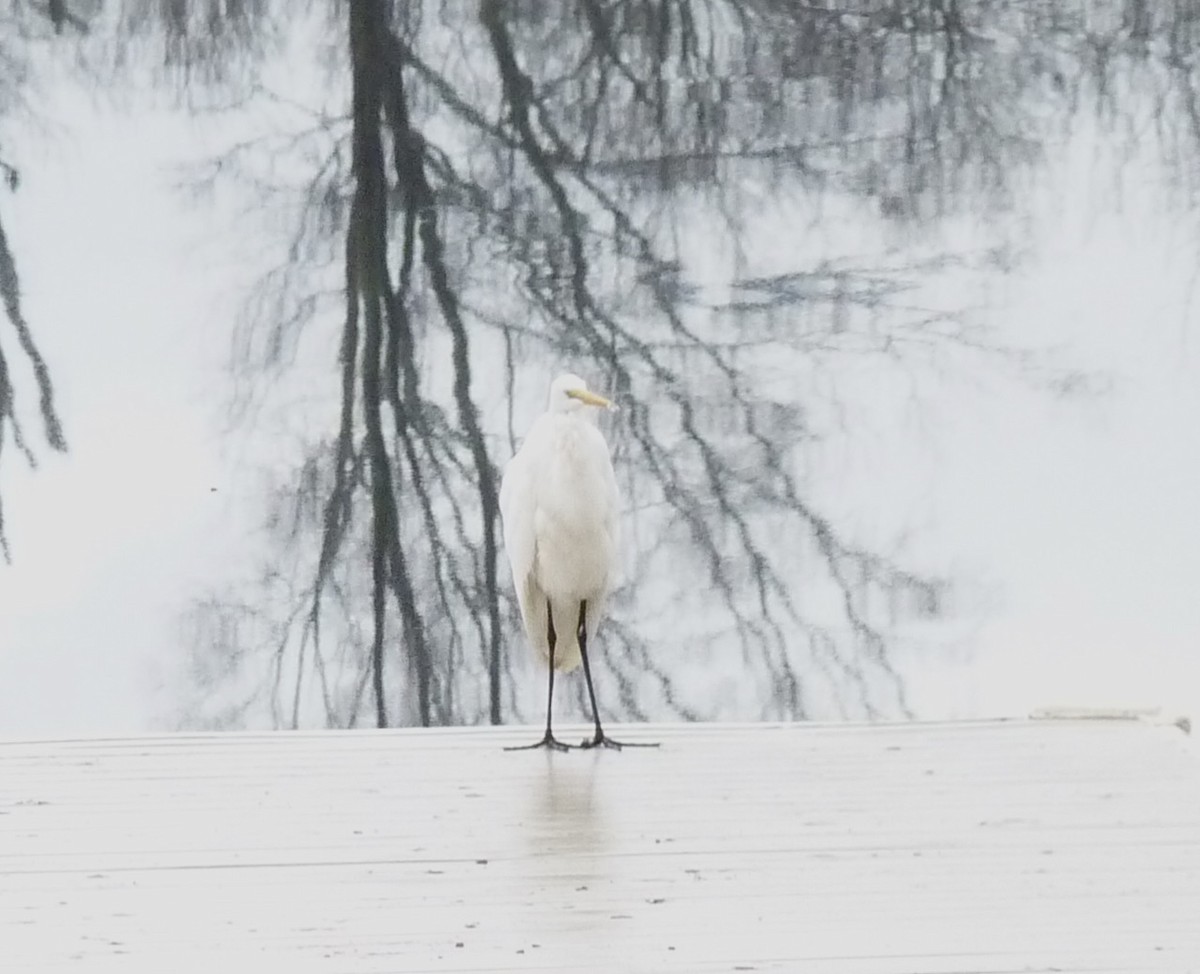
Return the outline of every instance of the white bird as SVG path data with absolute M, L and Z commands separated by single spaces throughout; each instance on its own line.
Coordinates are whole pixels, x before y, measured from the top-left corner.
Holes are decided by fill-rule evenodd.
M 589 390 L 581 377 L 565 373 L 552 382 L 546 412 L 537 419 L 505 470 L 499 498 L 505 544 L 527 639 L 549 668 L 546 733 L 539 742 L 516 749 L 546 747 L 567 750 L 552 734 L 551 719 L 555 671 L 568 672 L 583 664 L 596 732 L 582 747 L 622 747 L 602 732 L 587 652 L 617 576 L 619 494 L 607 444 L 595 422 L 596 408 L 615 408 L 609 400 Z

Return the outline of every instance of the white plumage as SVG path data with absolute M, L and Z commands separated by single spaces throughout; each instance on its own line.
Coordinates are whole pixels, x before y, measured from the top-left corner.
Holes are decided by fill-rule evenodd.
M 553 667 L 563 672 L 575 669 L 581 660 L 577 630 L 581 603 L 586 603 L 586 638 L 590 645 L 617 575 L 619 494 L 606 440 L 595 424 L 596 407 L 610 407 L 609 401 L 590 392 L 581 377 L 566 373 L 552 383 L 546 412 L 537 419 L 504 472 L 500 498 L 505 543 L 527 638 L 542 659 L 550 660 L 547 612 L 552 611 L 556 642 Z

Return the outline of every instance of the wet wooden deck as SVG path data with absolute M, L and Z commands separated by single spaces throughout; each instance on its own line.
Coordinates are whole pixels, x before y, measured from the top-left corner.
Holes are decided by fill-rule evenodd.
M 662 750 L 557 754 L 500 750 L 536 732 L 481 730 L 213 735 L 0 743 L 0 970 L 16 972 L 496 972 L 854 972 L 1200 971 L 1200 753 L 1181 729 L 1132 721 L 1056 720 L 889 726 L 691 726 L 620 729 L 630 739 L 659 738 Z

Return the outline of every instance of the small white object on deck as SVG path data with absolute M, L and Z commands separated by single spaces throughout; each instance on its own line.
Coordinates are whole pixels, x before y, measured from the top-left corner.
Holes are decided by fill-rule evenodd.
M 198 735 L 0 744 L 0 970 L 15 972 L 406 972 L 790 972 L 852 974 L 1049 971 L 1200 971 L 1200 758 L 1177 727 L 1149 722 L 1058 719 L 905 725 L 622 726 L 624 737 L 662 741 L 661 751 L 503 753 L 501 746 L 526 741 L 531 729 Z

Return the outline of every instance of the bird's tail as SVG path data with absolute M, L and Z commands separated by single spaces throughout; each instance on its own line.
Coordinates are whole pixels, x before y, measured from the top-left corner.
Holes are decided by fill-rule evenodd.
M 556 639 L 554 662 L 556 671 L 569 672 L 577 668 L 582 660 L 577 634 L 578 616 L 578 605 L 570 606 L 565 603 L 559 603 L 553 608 Z M 520 602 L 527 635 L 534 649 L 543 662 L 549 663 L 548 619 L 549 601 L 545 595 L 531 585 Z
M 577 632 L 579 606 L 572 607 L 561 603 L 557 604 L 552 603 L 552 607 L 556 640 L 554 655 L 554 666 L 556 671 L 571 672 L 581 664 L 582 657 Z M 548 641 L 543 646 L 543 653 L 548 663 L 549 653 Z

